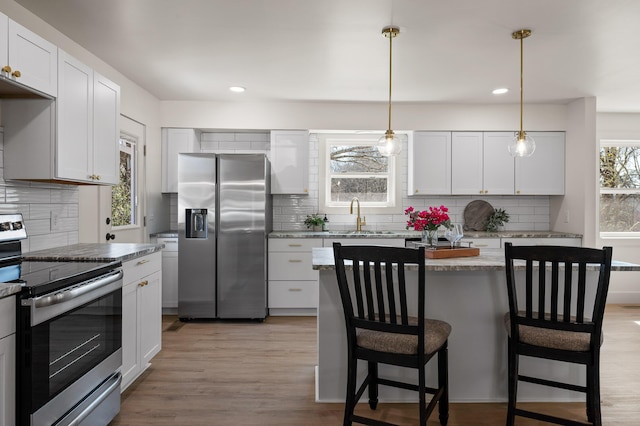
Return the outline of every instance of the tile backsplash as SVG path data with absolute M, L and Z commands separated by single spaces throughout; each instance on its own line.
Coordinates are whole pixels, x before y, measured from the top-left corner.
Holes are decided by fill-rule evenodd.
M 550 205 L 548 196 L 413 196 L 402 198 L 403 209 L 410 206 L 421 210 L 433 205 L 444 205 L 448 207 L 452 221 L 462 223 L 464 209 L 468 203 L 476 199 L 481 199 L 488 202 L 495 208 L 504 208 L 510 216 L 510 221 L 505 225 L 505 230 L 527 230 L 548 231 L 550 227 Z M 309 142 L 310 146 L 309 173 L 309 195 L 273 195 L 273 230 L 306 230 L 303 222 L 307 214 L 324 212 L 318 212 L 318 139 L 316 134 L 311 134 Z M 212 133 L 202 132 L 201 137 L 201 152 L 226 153 L 261 153 L 270 154 L 269 133 Z M 366 216 L 367 226 L 363 229 L 376 230 L 405 230 L 406 216 L 402 214 L 391 215 L 387 214 L 368 214 L 364 208 L 362 214 Z M 350 214 L 346 207 L 344 214 L 327 214 L 330 229 L 339 230 L 348 230 L 355 229 L 355 216 Z M 170 220 L 172 229 L 177 229 L 177 194 L 170 194 Z M 407 194 L 407 150 L 405 146 L 401 154 L 404 158 L 404 164 L 402 188 L 403 194 Z
M 77 186 L 71 185 L 4 180 L 4 145 L 3 132 L 0 127 L 0 214 L 22 213 L 25 223 L 28 238 L 22 241 L 22 251 L 26 252 L 63 246 L 78 243 L 79 215 L 79 191 Z

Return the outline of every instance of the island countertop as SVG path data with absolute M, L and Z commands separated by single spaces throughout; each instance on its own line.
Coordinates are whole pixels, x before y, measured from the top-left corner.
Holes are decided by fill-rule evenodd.
M 39 261 L 91 261 L 106 262 L 119 260 L 123 262 L 160 251 L 164 248 L 164 244 L 119 243 L 82 243 L 73 245 L 59 247 L 24 253 L 22 257 L 26 260 Z
M 421 238 L 421 232 L 409 230 L 397 230 L 393 231 L 383 230 L 365 230 L 361 231 L 347 230 L 334 230 L 318 232 L 299 230 L 292 230 L 290 231 L 274 231 L 269 234 L 269 238 L 364 238 L 410 239 L 414 239 Z M 582 238 L 582 235 L 572 233 L 549 231 L 500 231 L 496 232 L 476 231 L 465 231 L 465 238 Z
M 425 258 L 426 271 L 473 271 L 492 270 L 499 271 L 505 269 L 504 249 L 482 249 L 479 256 L 436 259 Z M 333 248 L 312 248 L 312 266 L 314 270 L 334 270 L 335 266 L 333 252 Z M 614 260 L 612 263 L 612 271 L 640 271 L 640 265 Z M 408 265 L 407 268 L 417 270 L 417 265 Z M 516 269 L 520 266 L 515 264 Z M 524 264 L 520 265 L 524 268 Z

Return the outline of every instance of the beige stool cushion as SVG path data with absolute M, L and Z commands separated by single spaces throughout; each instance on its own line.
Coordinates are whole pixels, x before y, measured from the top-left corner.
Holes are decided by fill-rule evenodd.
M 550 329 L 521 325 L 519 329 L 520 342 L 523 343 L 547 348 L 581 352 L 589 351 L 590 345 L 590 337 L 589 333 L 584 333 Z M 509 337 L 511 337 L 511 328 L 509 311 L 504 315 L 504 324 Z M 558 315 L 559 321 L 562 321 L 562 316 Z M 524 311 L 518 314 L 525 316 Z M 534 312 L 534 317 L 538 314 Z M 584 321 L 589 321 L 586 317 Z M 603 336 L 600 343 L 602 344 Z
M 417 354 L 418 348 L 418 337 L 414 335 L 400 334 L 360 329 L 357 332 L 357 345 L 361 347 L 381 352 L 400 354 Z M 439 320 L 425 319 L 425 354 L 430 354 L 436 352 L 446 341 L 451 332 L 451 327 L 448 323 Z M 417 325 L 417 319 L 410 318 L 410 324 Z

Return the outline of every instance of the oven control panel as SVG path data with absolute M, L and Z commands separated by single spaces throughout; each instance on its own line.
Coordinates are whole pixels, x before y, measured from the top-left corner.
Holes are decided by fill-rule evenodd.
M 27 238 L 26 230 L 23 219 L 22 214 L 18 213 L 19 214 L 0 214 L 0 242 L 5 241 L 18 240 Z

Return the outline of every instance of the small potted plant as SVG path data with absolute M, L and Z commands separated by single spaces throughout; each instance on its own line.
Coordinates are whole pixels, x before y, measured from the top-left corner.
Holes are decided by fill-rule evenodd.
M 307 215 L 304 222 L 307 228 L 311 229 L 313 231 L 318 232 L 323 230 L 324 220 L 324 218 L 318 214 L 314 214 L 312 215 Z
M 486 227 L 486 231 L 491 232 L 495 232 L 501 229 L 509 220 L 509 215 L 504 209 L 496 208 L 488 220 Z

